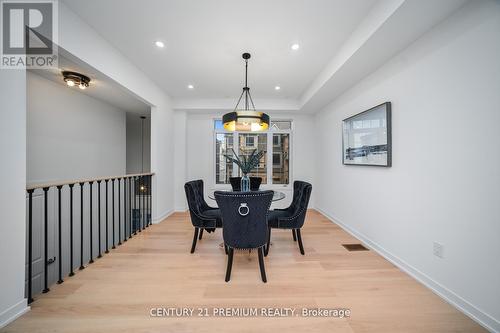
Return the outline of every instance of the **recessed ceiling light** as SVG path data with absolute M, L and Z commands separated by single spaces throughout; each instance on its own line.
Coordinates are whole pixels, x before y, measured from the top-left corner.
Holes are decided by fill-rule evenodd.
M 278 91 L 279 90 L 282 88 L 279 86 L 275 86 L 275 88 L 274 89 Z
M 158 48 L 164 48 L 165 45 L 164 44 L 162 41 L 156 41 L 155 44 Z
M 291 45 L 291 49 L 294 50 L 298 50 L 300 47 L 300 45 L 296 43 L 295 43 Z
M 189 89 L 194 89 L 194 86 L 191 84 L 190 84 L 186 87 Z

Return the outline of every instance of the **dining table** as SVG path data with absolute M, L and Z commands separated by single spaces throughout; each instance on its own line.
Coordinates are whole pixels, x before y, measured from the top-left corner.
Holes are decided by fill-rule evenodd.
M 273 196 L 272 201 L 274 202 L 279 201 L 285 198 L 286 196 L 284 192 L 273 190 Z M 215 200 L 215 192 L 218 191 L 232 192 L 232 190 L 220 189 L 211 189 L 208 193 L 208 197 L 213 200 Z M 251 191 L 249 192 L 256 193 L 257 193 L 262 190 L 257 190 L 259 191 Z

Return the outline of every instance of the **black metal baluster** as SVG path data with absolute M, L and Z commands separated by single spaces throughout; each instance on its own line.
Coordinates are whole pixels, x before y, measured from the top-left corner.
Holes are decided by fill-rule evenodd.
M 82 182 L 79 183 L 80 187 L 80 200 L 81 208 L 80 206 L 81 212 L 80 210 L 81 220 L 81 224 L 80 250 L 80 265 L 79 270 L 83 270 L 85 268 L 83 265 L 83 253 L 84 249 L 83 242 L 83 230 L 84 232 L 83 225 L 83 191 L 84 183 Z
M 146 187 L 145 176 L 142 176 L 142 208 L 143 224 L 143 228 L 144 230 L 147 226 L 147 217 L 145 207 L 145 196 L 147 189 Z
M 73 190 L 74 184 L 70 184 L 69 186 L 70 190 L 70 271 L 69 276 L 73 276 L 74 275 L 73 256 Z
M 153 181 L 152 179 L 153 175 L 151 175 L 150 193 L 151 197 L 150 199 L 151 203 L 150 209 L 151 211 L 151 219 L 152 217 L 152 213 L 153 203 L 153 199 L 152 195 L 153 193 L 153 189 L 152 187 Z
M 145 209 L 144 207 L 145 215 L 145 221 L 146 227 L 149 227 L 149 216 L 148 218 L 149 211 L 148 204 L 149 198 L 148 200 L 149 194 L 149 185 L 148 176 L 144 176 L 145 188 L 144 194 L 145 196 L 144 201 L 145 199 Z
M 28 296 L 28 304 L 31 304 L 33 302 L 32 293 L 32 223 L 32 197 L 34 190 L 35 189 L 29 189 L 28 192 L 29 198 L 28 203 L 29 201 L 28 208 Z
M 134 177 L 134 192 L 133 190 L 134 198 L 134 216 L 135 218 L 135 212 L 137 208 L 137 177 Z M 139 229 L 139 225 L 136 225 L 136 222 L 134 218 L 134 233 L 136 236 L 137 234 L 137 230 Z
M 150 175 L 146 176 L 147 189 L 146 194 L 147 192 L 146 201 L 146 215 L 147 225 L 149 226 L 151 225 L 150 212 L 149 200 L 150 198 L 150 187 L 149 176 Z
M 148 226 L 148 218 L 146 208 L 146 194 L 148 189 L 147 187 L 146 176 L 142 176 L 142 215 L 143 225 L 143 229 L 146 229 Z
M 118 183 L 118 245 L 120 245 L 122 244 L 121 239 L 121 179 L 119 178 L 117 179 Z
M 97 181 L 98 185 L 98 258 L 102 258 L 101 241 L 101 196 L 101 180 L 99 180 Z
M 115 249 L 115 185 L 115 179 L 112 179 L 112 249 Z
M 143 176 L 139 177 L 139 223 L 140 229 L 139 227 L 139 232 L 142 232 L 143 226 L 143 213 L 142 209 L 143 197 L 143 186 L 142 177 Z
M 127 220 L 126 216 L 127 208 L 127 202 L 126 198 L 127 190 L 127 179 L 125 176 L 123 179 L 123 188 L 124 186 L 123 193 L 123 197 L 124 201 L 123 208 L 123 216 L 124 224 L 123 222 L 124 228 L 124 237 L 123 241 L 126 242 L 128 237 L 127 236 Z
M 45 293 L 49 292 L 50 290 L 48 287 L 48 192 L 49 188 L 45 187 L 44 189 L 43 187 L 44 195 L 44 288 L 42 292 Z
M 105 253 L 109 253 L 109 248 L 108 244 L 109 240 L 108 231 L 109 233 L 108 220 L 108 215 L 109 217 L 108 210 L 108 196 L 109 198 L 108 191 L 108 185 L 109 179 L 106 179 L 105 181 L 106 185 L 105 189 L 106 197 L 105 203 L 106 219 L 105 217 L 106 230 L 105 235 L 106 233 L 106 242 L 105 240 L 106 249 Z
M 152 225 L 152 176 L 150 175 L 148 176 L 149 190 L 149 196 L 148 201 L 149 201 L 148 205 L 149 209 L 149 224 Z
M 90 181 L 89 184 L 90 201 L 89 206 L 89 229 L 90 233 L 89 240 L 89 255 L 90 259 L 89 260 L 89 264 L 93 263 L 94 262 L 93 257 L 93 209 L 93 181 Z
M 64 282 L 62 278 L 62 235 L 61 206 L 61 191 L 63 186 L 59 185 L 58 187 L 57 185 L 58 193 L 58 262 L 59 278 L 57 282 L 59 284 L 63 283 Z
M 130 177 L 128 178 L 129 182 L 129 238 L 133 237 L 132 236 L 132 216 L 133 212 L 132 207 L 132 178 Z

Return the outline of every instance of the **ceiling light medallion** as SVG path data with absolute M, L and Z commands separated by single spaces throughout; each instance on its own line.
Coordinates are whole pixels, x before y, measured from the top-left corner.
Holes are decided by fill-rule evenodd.
M 65 81 L 67 85 L 71 87 L 76 86 L 83 90 L 89 87 L 90 79 L 90 78 L 85 75 L 75 72 L 67 71 L 63 71 L 62 73 L 64 81 Z
M 248 86 L 248 60 L 252 56 L 248 53 L 244 53 L 242 56 L 245 61 L 245 85 L 233 112 L 226 113 L 222 119 L 224 128 L 229 131 L 263 131 L 268 129 L 270 121 L 270 117 L 266 113 L 256 111 L 250 92 L 250 88 Z M 245 96 L 244 102 L 245 106 L 244 110 L 237 110 L 243 96 Z M 252 110 L 249 108 L 250 104 L 251 102 Z

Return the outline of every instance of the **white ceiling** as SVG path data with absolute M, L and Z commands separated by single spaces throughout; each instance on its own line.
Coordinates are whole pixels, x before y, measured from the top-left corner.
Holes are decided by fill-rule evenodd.
M 371 9 L 377 0 L 207 0 L 150 0 L 146 1 L 128 0 L 63 0 L 67 5 L 175 99 L 187 99 L 238 98 L 244 79 L 244 63 L 240 55 L 248 50 L 252 55 L 249 66 L 249 84 L 253 98 L 276 99 L 299 99 L 309 86 Z M 157 39 L 165 42 L 165 48 L 159 49 L 153 44 Z M 300 43 L 300 49 L 294 52 L 289 48 L 294 43 Z M 196 88 L 188 91 L 187 84 L 193 84 Z M 276 85 L 281 87 L 280 91 L 273 90 Z
M 316 112 L 382 65 L 464 4 L 467 0 L 235 0 L 86 0 L 63 0 L 72 10 L 129 59 L 173 98 L 175 109 L 191 111 L 232 110 L 244 84 L 244 62 L 241 58 L 242 52 L 250 52 L 252 56 L 249 66 L 249 84 L 257 109 L 264 111 Z M 162 50 L 154 45 L 158 39 L 166 44 Z M 300 49 L 294 52 L 290 47 L 294 43 L 300 44 Z M 195 85 L 195 90 L 187 89 L 188 84 Z M 282 87 L 279 91 L 274 90 L 275 85 Z
M 127 112 L 137 114 L 146 115 L 150 113 L 150 106 L 145 103 L 136 97 L 122 86 L 71 54 L 60 47 L 59 49 L 58 69 L 31 69 L 29 70 L 43 77 L 66 87 L 61 71 L 72 71 L 84 74 L 91 79 L 90 87 L 84 90 L 81 90 L 75 87 L 67 89 L 75 89 L 79 92 L 87 95 L 107 103 Z

